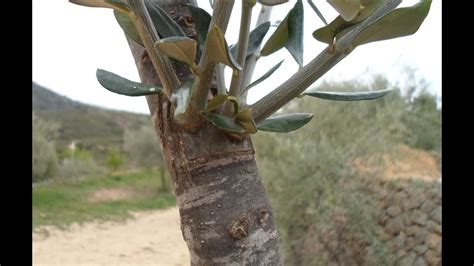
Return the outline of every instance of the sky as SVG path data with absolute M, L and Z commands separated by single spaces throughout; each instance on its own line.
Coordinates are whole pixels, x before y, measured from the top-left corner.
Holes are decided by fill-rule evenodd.
M 138 73 L 123 32 L 116 22 L 111 9 L 84 7 L 72 4 L 65 0 L 33 0 L 33 81 L 71 99 L 90 104 L 113 109 L 142 113 L 149 113 L 145 97 L 128 97 L 112 93 L 101 87 L 96 78 L 95 73 L 97 68 L 107 70 L 134 81 L 139 81 Z M 433 0 L 429 14 L 416 34 L 410 36 L 362 45 L 356 49 L 309 88 L 317 87 L 321 82 L 354 79 L 368 79 L 375 73 L 383 74 L 394 84 L 401 83 L 404 78 L 404 69 L 407 65 L 415 70 L 416 77 L 428 81 L 428 90 L 441 98 L 441 0 Z M 258 62 L 253 78 L 255 80 L 284 58 L 284 64 L 269 78 L 252 89 L 249 93 L 248 103 L 253 103 L 271 91 L 297 71 L 298 67 L 287 50 L 282 49 L 273 55 L 261 58 Z M 324 25 L 307 3 L 303 0 L 304 8 L 304 65 L 309 62 L 327 46 L 314 39 L 311 33 Z M 236 0 L 226 35 L 227 43 L 232 44 L 238 40 L 241 1 Z M 274 7 L 271 18 L 272 23 L 283 19 L 296 1 L 290 0 L 290 2 Z M 325 17 L 328 22 L 332 21 L 338 14 L 325 0 L 313 0 Z M 198 5 L 212 13 L 208 0 L 197 0 Z M 254 27 L 260 7 L 257 3 L 252 16 L 252 27 Z M 417 0 L 404 0 L 400 7 L 413 5 Z M 226 82 L 230 83 L 231 70 L 226 68 Z M 264 40 L 268 39 L 276 27 L 272 27 Z

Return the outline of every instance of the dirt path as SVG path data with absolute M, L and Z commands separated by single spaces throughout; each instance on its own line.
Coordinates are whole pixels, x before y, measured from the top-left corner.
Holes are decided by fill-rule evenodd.
M 189 265 L 189 253 L 181 235 L 178 209 L 174 207 L 166 210 L 135 213 L 135 219 L 131 219 L 121 223 L 114 222 L 94 223 L 89 223 L 82 226 L 74 225 L 67 231 L 48 228 L 49 234 L 46 238 L 44 234 L 33 233 L 33 265 L 137 265 Z

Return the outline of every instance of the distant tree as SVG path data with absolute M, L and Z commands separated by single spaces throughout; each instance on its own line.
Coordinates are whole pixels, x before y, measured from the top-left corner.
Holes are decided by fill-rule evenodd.
M 300 128 L 312 119 L 313 114 L 297 113 L 270 117 L 278 110 L 298 96 L 318 97 L 329 100 L 368 100 L 384 96 L 389 90 L 352 93 L 313 91 L 303 93 L 307 88 L 361 44 L 414 34 L 427 16 L 432 0 L 424 0 L 411 7 L 396 8 L 402 0 L 370 0 L 328 1 L 341 14 L 335 20 L 312 33 L 317 40 L 327 43 L 328 47 L 307 64 L 303 65 L 303 0 L 297 0 L 276 29 L 260 50 L 262 41 L 270 26 L 269 19 L 272 6 L 282 4 L 288 0 L 259 0 L 261 7 L 256 28 L 250 32 L 251 14 L 257 0 L 243 0 L 238 42 L 230 49 L 224 37 L 235 0 L 214 0 L 212 15 L 199 8 L 194 0 L 117 0 L 69 0 L 74 3 L 87 6 L 113 8 L 116 19 L 126 34 L 142 83 L 133 82 L 103 70 L 97 70 L 97 79 L 108 90 L 130 96 L 146 96 L 155 127 L 163 148 L 162 152 L 173 180 L 180 213 L 183 236 L 190 251 L 192 265 L 282 265 L 279 239 L 272 210 L 259 176 L 250 135 L 258 131 L 287 132 Z M 251 105 L 246 103 L 247 91 L 274 72 L 282 63 L 275 65 L 262 77 L 251 83 L 252 74 L 259 58 L 273 53 L 284 46 L 301 68 L 266 96 Z M 233 73 L 229 88 L 225 86 L 223 71 L 225 66 L 232 67 Z M 308 4 L 323 18 L 312 2 Z
M 155 131 L 150 126 L 144 126 L 137 130 L 127 130 L 124 134 L 124 143 L 123 148 L 126 154 L 127 154 L 128 162 L 132 163 L 135 167 L 143 167 L 148 169 L 159 166 L 158 167 L 160 171 L 161 185 L 160 190 L 164 191 L 168 190 L 168 184 L 166 176 L 164 162 Z
M 123 164 L 125 159 L 123 153 L 122 153 L 117 149 L 113 149 L 109 151 L 106 159 L 106 163 L 109 168 L 115 171 L 119 169 Z
M 54 177 L 57 172 L 58 166 L 58 157 L 55 149 L 54 138 L 58 133 L 59 125 L 55 123 L 50 122 L 40 119 L 33 111 L 32 118 L 32 181 L 35 182 Z

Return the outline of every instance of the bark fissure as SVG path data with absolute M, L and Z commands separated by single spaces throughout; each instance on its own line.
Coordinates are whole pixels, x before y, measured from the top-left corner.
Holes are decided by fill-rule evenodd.
M 197 131 L 189 132 L 176 123 L 173 118 L 173 107 L 166 97 L 152 95 L 146 97 L 152 119 L 159 138 L 164 158 L 172 178 L 180 214 L 182 233 L 190 252 L 192 265 L 282 265 L 280 246 L 273 214 L 264 188 L 258 173 L 253 146 L 250 137 L 245 137 L 241 140 L 230 137 L 207 122 Z M 142 83 L 161 84 L 143 47 L 128 39 Z M 173 18 L 181 17 L 179 7 L 169 8 L 174 11 Z M 179 65 L 175 65 L 175 70 L 179 73 L 187 73 Z M 182 81 L 192 77 L 179 75 Z

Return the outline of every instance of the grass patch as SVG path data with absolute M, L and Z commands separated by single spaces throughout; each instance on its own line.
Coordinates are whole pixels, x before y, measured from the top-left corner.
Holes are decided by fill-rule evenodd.
M 174 195 L 170 192 L 159 192 L 160 184 L 159 172 L 153 171 L 142 172 L 122 174 L 116 174 L 108 176 L 98 176 L 80 180 L 59 180 L 54 182 L 39 184 L 33 187 L 32 196 L 33 221 L 32 226 L 34 231 L 38 226 L 47 225 L 52 225 L 64 229 L 69 225 L 76 222 L 80 224 L 94 220 L 123 220 L 130 217 L 130 211 L 150 210 L 166 208 L 176 204 Z M 103 190 L 114 191 L 128 191 L 127 195 L 120 198 L 105 199 L 99 200 L 91 200 L 94 194 L 99 193 Z

